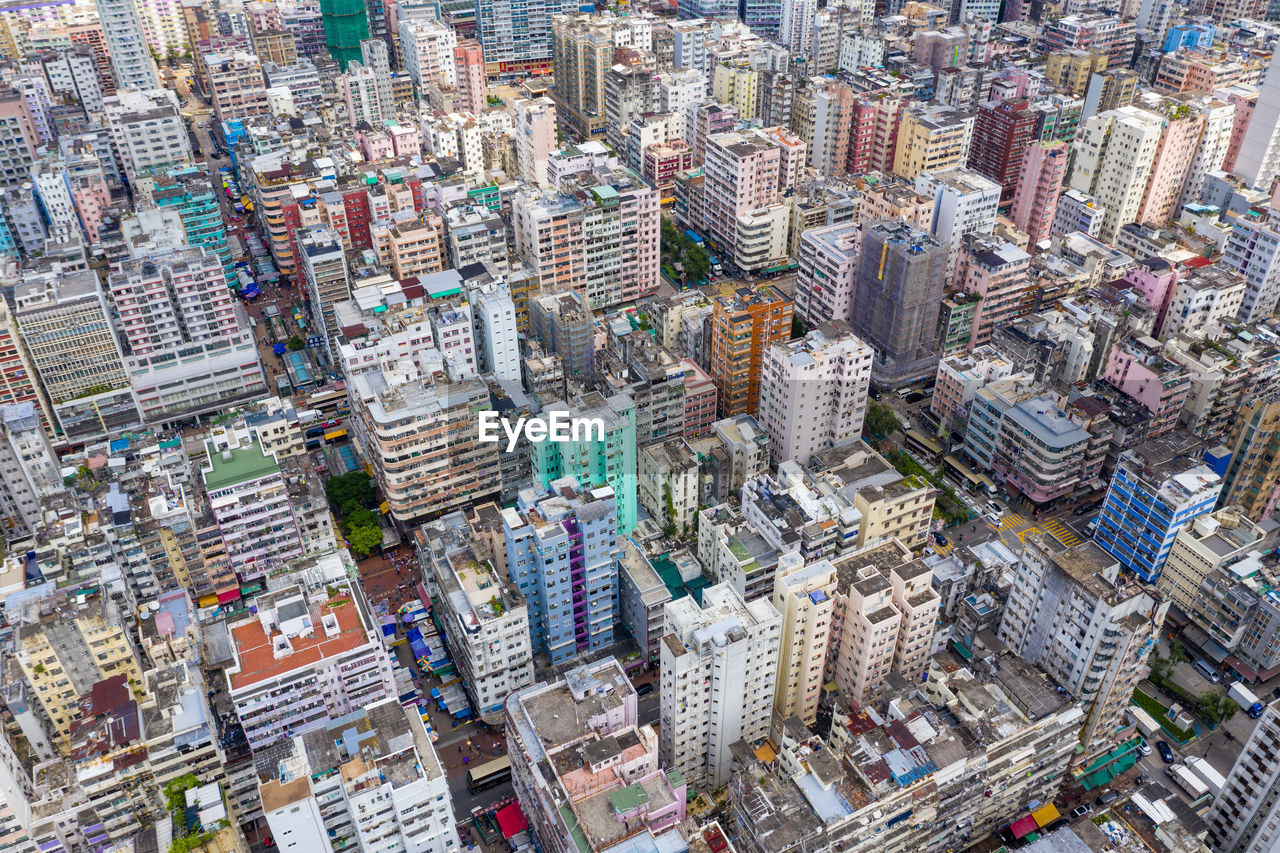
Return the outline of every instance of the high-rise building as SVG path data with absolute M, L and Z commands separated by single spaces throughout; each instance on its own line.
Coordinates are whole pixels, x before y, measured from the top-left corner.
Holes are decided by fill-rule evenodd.
M 1231 233 L 1224 248 L 1222 263 L 1242 274 L 1245 279 L 1245 291 L 1238 319 L 1246 322 L 1257 322 L 1274 315 L 1280 304 L 1280 221 L 1273 212 L 1263 215 L 1255 211 L 1246 211 L 1233 219 Z
M 180 113 L 176 95 L 173 91 L 161 89 L 123 91 L 105 99 L 104 105 L 114 153 L 117 157 L 129 183 L 134 184 L 140 176 L 167 171 L 175 167 L 191 165 L 193 161 L 190 137 Z
M 222 123 L 257 115 L 269 114 L 271 110 L 268 102 L 261 63 L 257 55 L 244 51 L 231 51 L 205 54 L 201 57 L 211 94 L 214 113 L 217 122 Z
M 822 324 L 800 340 L 774 343 L 764 350 L 758 419 L 771 440 L 773 459 L 778 463 L 791 460 L 807 466 L 813 454 L 847 443 L 861 435 L 871 377 L 873 350 L 856 337 L 845 322 Z
M 945 105 L 916 103 L 903 110 L 897 129 L 893 172 L 912 181 L 922 172 L 935 172 L 964 165 L 968 159 L 975 119 Z
M 798 255 L 798 269 L 795 296 L 795 313 L 812 327 L 828 321 L 847 321 L 852 317 L 853 300 L 857 271 L 857 259 L 861 241 L 861 226 L 854 222 L 845 222 L 827 226 L 803 230 Z
M 1250 117 L 1234 163 L 1234 173 L 1243 178 L 1251 187 L 1266 192 L 1270 190 L 1274 177 L 1280 169 L 1280 56 L 1273 56 Z
M 817 7 L 815 0 L 782 0 L 781 4 L 778 43 L 794 52 L 802 53 L 810 47 L 814 17 Z
M 1036 115 L 1025 101 L 989 101 L 980 105 L 975 119 L 968 161 L 970 168 L 1001 186 L 1000 205 L 1005 206 L 1012 202 L 1023 161 L 1024 150 L 1035 140 Z
M 859 338 L 871 345 L 876 354 L 871 378 L 877 386 L 894 388 L 935 375 L 938 358 L 934 345 L 937 317 L 943 294 L 945 255 L 938 241 L 923 232 L 902 223 L 880 222 L 866 228 L 860 248 L 850 323 Z
M 146 422 L 160 422 L 225 406 L 229 401 L 266 394 L 266 382 L 254 335 L 243 310 L 228 287 L 221 259 L 200 248 L 182 248 L 121 262 L 107 280 L 124 361 L 139 408 Z
M 577 12 L 581 6 L 574 0 L 555 0 L 529 8 L 509 0 L 476 0 L 476 25 L 488 74 L 508 79 L 552 71 L 552 20 L 555 15 Z
M 1274 753 L 1280 743 L 1280 704 L 1270 703 L 1254 727 L 1242 751 L 1226 775 L 1227 784 L 1215 797 L 1205 817 L 1209 830 L 1206 842 L 1215 850 L 1224 853 L 1259 853 L 1273 849 L 1280 840 L 1277 829 L 1280 824 L 1280 762 L 1274 761 Z
M 547 172 L 547 164 L 552 151 L 556 149 L 557 131 L 555 102 L 544 96 L 539 98 L 517 100 L 513 107 L 516 137 L 516 152 L 521 178 L 536 187 L 546 188 L 551 185 Z
M 370 37 L 370 27 L 365 0 L 321 0 L 320 4 L 325 44 L 332 59 L 337 62 L 340 71 L 344 71 L 352 60 L 362 60 L 360 43 Z
M 135 0 L 99 0 L 97 7 L 117 89 L 131 88 L 145 90 L 151 90 L 160 88 L 159 74 L 148 47 L 144 34 Z
M 22 95 L 13 91 L 0 92 L 0 186 L 15 186 L 29 180 L 31 166 L 35 159 L 36 150 L 41 144 L 40 136 L 26 101 Z
M 1172 547 L 1157 582 L 1157 589 L 1185 614 L 1192 615 L 1198 611 L 1200 598 L 1209 593 L 1204 585 L 1205 579 L 1239 561 L 1258 548 L 1265 535 L 1261 528 L 1243 516 L 1237 507 L 1229 506 L 1216 512 L 1202 515 L 1184 524 L 1176 533 Z
M 351 298 L 351 287 L 343 245 L 335 232 L 322 227 L 318 227 L 297 236 L 297 255 L 302 276 L 305 280 L 308 294 L 307 305 L 311 314 L 312 328 L 325 337 L 325 351 L 332 362 L 340 330 L 334 312 L 336 303 Z
M 534 489 L 522 490 L 517 507 L 502 510 L 502 524 L 508 576 L 518 587 L 529 607 L 529 632 L 534 653 L 544 653 L 556 666 L 612 645 L 618 621 L 618 579 L 621 550 L 618 544 L 618 501 L 609 486 L 583 486 L 573 476 L 551 481 L 546 492 Z
M 1150 178 L 1166 125 L 1159 116 L 1129 105 L 1090 117 L 1082 123 L 1078 135 L 1068 182 L 1070 188 L 1095 197 L 1105 211 L 1097 237 L 1106 242 L 1114 242 L 1121 227 L 1135 221 L 1146 197 Z
M 635 406 L 630 397 L 620 394 L 607 398 L 595 391 L 582 396 L 572 404 L 557 400 L 544 405 L 541 419 L 547 420 L 561 413 L 571 421 L 599 423 L 585 429 L 585 434 L 568 441 L 547 441 L 531 443 L 530 454 L 533 481 L 536 489 L 550 489 L 553 482 L 570 477 L 586 490 L 604 487 L 611 489 L 617 535 L 628 537 L 636 527 L 638 497 L 635 419 Z
M 325 727 L 329 721 L 396 696 L 390 661 L 381 649 L 375 631 L 343 580 L 313 590 L 291 585 L 257 597 L 256 613 L 228 625 L 233 663 L 225 670 L 231 699 L 250 747 L 257 749 Z
M 487 108 L 487 86 L 482 48 L 478 42 L 468 40 L 460 43 L 454 48 L 454 59 L 458 108 L 463 111 L 479 115 Z
M 1144 663 L 1157 643 L 1169 604 L 1150 587 L 1128 579 L 1114 559 L 1091 541 L 1067 548 L 1046 532 L 1028 536 L 999 630 L 999 640 L 1025 660 L 1040 666 L 1088 711 L 1080 739 L 1088 756 L 1109 749 L 1137 687 L 1147 673 Z
M 1198 452 L 1201 445 L 1184 434 L 1177 432 L 1146 442 L 1121 454 L 1106 495 L 1093 540 L 1144 581 L 1155 582 L 1159 576 L 1179 529 L 1186 523 L 1213 510 L 1223 487 L 1223 481 L 1204 461 Z
M 934 200 L 930 228 L 930 232 L 942 247 L 946 255 L 946 268 L 948 279 L 955 271 L 962 237 L 972 234 L 979 235 L 990 234 L 994 229 L 1000 203 L 1001 191 L 999 183 L 990 180 L 970 169 L 959 167 L 942 170 L 921 172 L 914 181 L 916 192 Z
M 728 584 L 721 583 L 703 590 L 700 604 L 691 595 L 665 605 L 667 632 L 662 641 L 660 663 L 660 759 L 666 767 L 680 771 L 688 783 L 700 790 L 716 790 L 728 783 L 732 745 L 740 740 L 753 742 L 767 736 L 775 698 L 782 618 L 765 597 L 746 603 Z
M 811 726 L 814 722 L 825 675 L 825 663 L 831 641 L 835 591 L 838 577 L 835 567 L 826 559 L 808 563 L 796 552 L 780 556 L 772 597 L 773 608 L 782 616 L 774 710 L 785 719 L 796 716 Z
M 133 184 L 135 203 L 139 209 L 174 209 L 180 217 L 188 245 L 194 248 L 201 248 L 220 259 L 229 284 L 238 287 L 234 282 L 235 270 L 225 222 L 211 181 L 203 170 L 194 166 L 179 166 L 162 173 L 153 173 Z
M 1029 254 L 1013 244 L 974 234 L 965 234 L 960 241 L 960 248 L 954 281 L 957 289 L 963 293 L 980 297 L 974 312 L 969 339 L 969 351 L 989 343 L 995 328 L 1012 320 L 1021 310 L 1024 294 L 1030 285 L 1028 274 L 1031 258 Z
M 1224 506 L 1239 505 L 1247 517 L 1259 522 L 1270 516 L 1280 498 L 1280 424 L 1280 396 L 1273 392 L 1262 396 L 1245 400 L 1234 421 L 1234 427 L 1226 444 L 1231 451 L 1231 459 L 1223 484 L 1220 504 Z
M 732 132 L 713 135 L 704 140 L 705 176 L 703 219 L 694 225 L 704 227 L 711 241 L 740 268 L 752 270 L 760 269 L 786 254 L 786 228 L 788 216 L 786 205 L 780 204 L 783 149 L 766 134 L 749 132 Z
M 35 526 L 42 518 L 42 499 L 53 494 L 63 486 L 57 457 L 49 443 L 35 403 L 29 400 L 0 406 L 0 513 L 2 532 L 5 539 L 19 538 L 34 532 Z
M 1049 238 L 1066 174 L 1070 152 L 1066 142 L 1035 142 L 1027 146 L 1017 175 L 1010 218 L 1018 228 L 1029 236 L 1029 250 L 1034 253 L 1038 244 Z
M 754 288 L 743 287 L 732 294 L 715 297 L 712 304 L 709 372 L 717 388 L 719 416 L 723 418 L 741 414 L 755 414 L 759 404 L 760 388 L 765 351 L 775 343 L 784 342 L 790 339 L 793 305 L 781 292 L 767 285 L 761 285 Z
M 558 108 L 561 125 L 580 140 L 602 137 L 605 131 L 605 76 L 613 62 L 614 41 L 611 23 L 595 15 L 576 13 L 552 18 L 552 37 L 554 72 L 556 83 L 551 95 Z

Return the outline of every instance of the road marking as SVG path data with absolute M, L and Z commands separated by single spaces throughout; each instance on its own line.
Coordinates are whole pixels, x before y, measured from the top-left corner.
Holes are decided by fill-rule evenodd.
M 1005 514 L 1001 521 L 1000 530 L 1010 530 L 1025 523 L 1026 519 L 1019 514 L 1010 512 Z
M 1063 525 L 1058 519 L 1052 519 L 1044 523 L 1043 528 L 1061 543 L 1068 547 L 1073 547 L 1080 544 L 1081 540 L 1068 528 Z
M 1040 528 L 1032 526 L 1015 534 L 1019 540 L 1021 542 L 1025 545 L 1026 541 L 1026 537 L 1034 535 L 1041 532 Z

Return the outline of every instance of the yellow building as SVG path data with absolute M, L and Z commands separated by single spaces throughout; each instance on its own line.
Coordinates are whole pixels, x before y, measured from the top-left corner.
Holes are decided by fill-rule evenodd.
M 1077 97 L 1084 96 L 1091 77 L 1094 73 L 1101 73 L 1107 69 L 1108 58 L 1105 53 L 1093 53 L 1082 50 L 1072 50 L 1058 53 L 1050 53 L 1047 58 L 1044 72 L 1046 80 L 1055 87 L 1067 90 Z
M 909 180 L 914 180 L 919 173 L 926 171 L 936 173 L 946 169 L 966 165 L 975 118 L 941 104 L 913 104 L 903 111 L 899 126 L 893 172 Z
M 1280 393 L 1248 400 L 1241 408 L 1230 439 L 1226 444 L 1232 453 L 1219 504 L 1223 506 L 1238 505 L 1247 517 L 1257 522 L 1268 516 L 1275 507 L 1277 487 L 1280 483 Z
M 18 626 L 16 658 L 30 687 L 30 695 L 40 706 L 49 723 L 55 742 L 64 753 L 70 749 L 70 726 L 82 716 L 79 699 L 91 691 L 95 684 L 112 676 L 125 675 L 129 684 L 141 684 L 141 671 L 115 603 L 98 588 L 88 590 L 55 593 L 46 611 L 42 606 L 39 622 Z
M 814 723 L 824 677 L 825 662 L 831 638 L 831 628 L 837 579 L 835 567 L 825 558 L 807 565 L 798 553 L 789 553 L 780 558 L 774 584 L 772 604 L 783 617 L 774 704 L 775 711 L 784 718 L 797 716 L 810 726 Z
M 740 118 L 749 119 L 757 117 L 758 107 L 759 74 L 744 60 L 738 60 L 731 63 L 717 65 L 713 71 L 712 92 L 714 99 L 721 103 L 731 104 Z

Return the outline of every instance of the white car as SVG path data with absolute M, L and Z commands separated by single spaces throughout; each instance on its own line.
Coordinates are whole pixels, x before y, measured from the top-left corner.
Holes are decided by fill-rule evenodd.
M 986 520 L 994 526 L 999 527 L 1002 521 L 1002 515 L 992 512 L 988 512 L 985 516 Z
M 988 515 L 993 515 L 998 519 L 1003 517 L 1004 512 L 1004 508 L 994 501 L 986 501 L 985 508 Z

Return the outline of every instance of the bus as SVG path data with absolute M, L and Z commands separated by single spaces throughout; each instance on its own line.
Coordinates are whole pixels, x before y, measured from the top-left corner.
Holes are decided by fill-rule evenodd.
M 503 756 L 478 766 L 468 771 L 467 778 L 469 792 L 473 795 L 510 781 L 511 775 L 510 760 L 508 756 Z
M 324 438 L 327 443 L 332 443 L 344 440 L 347 438 L 347 431 L 344 429 L 338 429 L 324 434 Z
M 942 456 L 943 449 L 938 442 L 928 437 L 916 429 L 911 429 L 905 432 L 904 446 L 910 451 L 932 457 Z
M 994 484 L 987 478 L 974 472 L 953 455 L 947 455 L 943 461 L 944 472 L 950 475 L 956 481 L 972 492 L 990 494 L 994 491 Z

